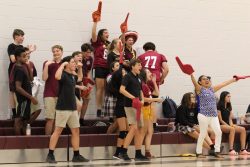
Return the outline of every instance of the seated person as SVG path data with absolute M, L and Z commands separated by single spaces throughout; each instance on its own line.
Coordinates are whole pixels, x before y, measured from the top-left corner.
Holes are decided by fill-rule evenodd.
M 241 155 L 250 155 L 250 153 L 246 151 L 245 147 L 246 143 L 246 132 L 245 128 L 240 126 L 234 125 L 232 120 L 233 116 L 232 110 L 231 99 L 230 101 L 231 96 L 229 92 L 225 91 L 223 91 L 220 95 L 220 99 L 218 103 L 217 110 L 218 108 L 218 115 L 221 126 L 221 129 L 223 133 L 229 133 L 229 155 L 238 155 L 238 154 L 234 149 L 234 141 L 235 133 L 240 133 L 240 139 L 241 149 L 239 153 Z
M 175 122 L 178 131 L 188 135 L 193 138 L 198 140 L 199 134 L 198 121 L 197 117 L 198 113 L 198 109 L 196 103 L 195 95 L 191 92 L 188 93 L 184 94 L 182 99 L 181 104 L 178 108 L 176 114 L 176 118 Z M 212 141 L 208 135 L 207 135 L 204 141 L 203 146 L 203 147 L 212 151 L 214 151 L 214 145 Z

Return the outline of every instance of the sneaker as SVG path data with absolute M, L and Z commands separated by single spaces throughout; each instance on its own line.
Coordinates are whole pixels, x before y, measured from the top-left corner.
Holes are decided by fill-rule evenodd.
M 135 157 L 135 161 L 150 161 L 150 159 L 145 156 L 141 155 L 142 156 Z
M 89 162 L 89 160 L 85 158 L 81 155 L 76 155 L 78 156 L 73 156 L 72 161 L 73 162 Z
M 230 150 L 228 154 L 231 156 L 237 156 L 239 154 L 234 150 Z
M 46 162 L 51 163 L 52 163 L 56 164 L 57 162 L 55 159 L 54 155 L 52 154 L 48 154 L 46 160 Z
M 156 158 L 156 157 L 152 155 L 148 150 L 146 153 L 145 151 L 145 157 L 148 157 L 146 158 L 151 159 Z
M 202 154 L 196 154 L 196 157 L 199 158 L 206 158 L 206 156 Z
M 216 150 L 212 149 L 208 151 L 208 153 L 210 156 L 214 156 L 215 152 L 215 151 Z
M 119 159 L 119 154 L 115 154 L 114 153 L 113 158 L 119 160 L 120 158 Z
M 246 149 L 242 150 L 241 150 L 239 154 L 242 155 L 250 155 L 250 151 L 249 153 Z
M 120 153 L 118 157 L 122 160 L 125 161 L 132 161 L 127 154 L 128 153 Z

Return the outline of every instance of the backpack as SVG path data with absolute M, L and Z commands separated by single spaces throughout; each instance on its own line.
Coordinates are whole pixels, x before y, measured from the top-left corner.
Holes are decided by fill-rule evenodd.
M 165 118 L 175 118 L 176 116 L 177 105 L 176 104 L 171 98 L 167 97 L 166 98 L 162 103 L 162 106 L 163 114 Z

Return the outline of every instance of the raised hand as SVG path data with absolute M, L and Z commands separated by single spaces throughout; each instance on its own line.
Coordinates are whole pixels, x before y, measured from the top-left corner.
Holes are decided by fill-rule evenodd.
M 120 26 L 121 32 L 124 33 L 127 31 L 128 31 L 127 20 L 128 22 L 129 13 L 128 13 L 125 20 Z
M 177 62 L 182 71 L 186 74 L 191 75 L 194 71 L 193 67 L 189 64 L 183 64 L 177 55 L 176 60 Z
M 98 8 L 97 10 L 92 13 L 92 16 L 93 22 L 99 22 L 101 19 L 101 15 L 102 5 L 102 1 L 99 1 Z
M 27 47 L 29 48 L 29 52 L 34 52 L 36 49 L 37 48 L 36 45 L 28 45 Z
M 250 76 L 241 76 L 235 75 L 232 77 L 236 79 L 236 81 L 237 81 L 241 79 L 243 79 L 250 78 Z

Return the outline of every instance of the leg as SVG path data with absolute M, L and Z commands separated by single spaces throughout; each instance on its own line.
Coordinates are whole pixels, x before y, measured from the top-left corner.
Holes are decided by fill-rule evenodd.
M 95 79 L 96 83 L 96 105 L 98 112 L 102 109 L 103 102 L 104 98 L 105 82 L 105 79 L 101 78 L 97 78 Z
M 188 136 L 189 136 L 195 139 L 198 139 L 199 135 L 200 134 L 196 131 L 194 131 L 189 133 L 188 132 Z M 210 149 L 210 145 L 204 140 L 203 145 L 204 148 L 209 149 Z
M 15 135 L 22 135 L 23 122 L 21 118 L 19 117 L 14 119 L 14 123 Z
M 118 128 L 118 122 L 116 119 L 109 127 L 107 131 L 107 134 L 110 134 L 115 133 Z M 126 122 L 126 121 L 125 120 L 125 122 Z
M 31 114 L 31 116 L 29 122 L 30 124 L 37 119 L 37 118 L 40 114 L 41 113 L 41 109 L 38 110 Z
M 53 133 L 50 138 L 49 149 L 51 150 L 55 150 L 57 143 L 63 129 L 63 127 L 56 127 Z
M 51 135 L 54 129 L 55 125 L 55 120 L 56 114 L 54 113 L 56 113 L 55 109 L 57 101 L 57 98 L 53 97 L 48 97 L 44 98 L 45 115 L 46 121 L 45 130 L 45 134 L 47 135 Z
M 235 131 L 234 127 L 232 127 L 228 125 L 221 125 L 221 131 L 225 133 L 229 133 L 229 149 L 232 150 L 233 150 L 234 142 L 235 135 Z
M 218 117 L 212 117 L 210 122 L 209 124 L 210 126 L 213 130 L 215 134 L 215 152 L 218 153 L 220 152 L 220 148 L 221 144 L 222 133 L 219 122 Z
M 82 99 L 83 101 L 81 111 L 80 118 L 83 119 L 84 119 L 88 106 L 89 102 L 89 99 L 83 98 Z
M 201 114 L 198 114 L 198 118 L 199 124 L 200 133 L 197 141 L 196 153 L 198 154 L 202 154 L 202 146 L 205 138 L 207 134 L 207 130 L 209 122 L 209 118 Z
M 73 150 L 74 151 L 79 151 L 79 146 L 80 140 L 79 135 L 80 131 L 79 133 L 79 127 L 77 128 L 72 128 L 70 129 L 72 134 L 71 138 L 71 142 Z
M 121 117 L 123 118 L 117 118 L 116 120 L 118 125 L 119 131 L 120 132 L 119 136 L 117 140 L 117 147 L 122 147 L 124 142 L 125 137 L 126 139 L 127 131 L 127 122 L 125 117 Z
M 240 133 L 240 140 L 241 146 L 241 150 L 245 149 L 246 141 L 246 131 L 244 127 L 238 126 L 236 125 L 234 126 L 235 130 L 236 133 Z
M 208 136 L 209 134 L 211 141 L 212 139 L 213 144 L 215 141 L 215 134 L 211 127 L 209 125 L 208 130 Z
M 54 129 L 55 120 L 53 119 L 46 119 L 45 131 L 45 135 L 51 135 Z
M 76 96 L 76 100 L 77 110 L 80 116 L 81 113 L 81 110 L 82 106 L 81 102 Z
M 9 105 L 12 111 L 13 118 L 17 117 L 16 116 L 16 102 L 15 95 L 13 91 L 10 91 L 9 94 Z

